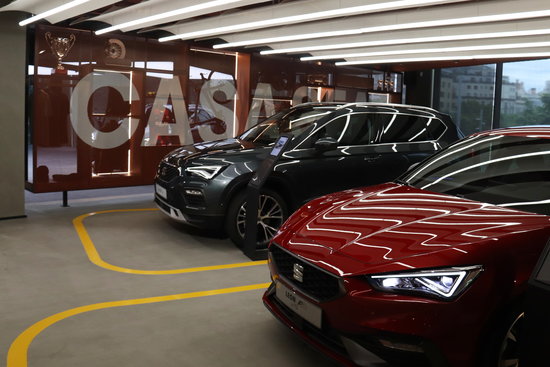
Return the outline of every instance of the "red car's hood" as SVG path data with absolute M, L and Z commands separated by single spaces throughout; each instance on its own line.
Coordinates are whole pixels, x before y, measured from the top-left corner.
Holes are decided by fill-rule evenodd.
M 504 208 L 492 205 L 396 184 L 385 184 L 378 186 L 346 191 L 319 198 L 305 205 L 286 222 L 275 241 L 292 251 L 313 260 L 340 257 L 351 258 L 363 264 L 378 264 L 401 261 L 408 258 L 482 242 L 516 231 L 549 225 L 549 217 Z

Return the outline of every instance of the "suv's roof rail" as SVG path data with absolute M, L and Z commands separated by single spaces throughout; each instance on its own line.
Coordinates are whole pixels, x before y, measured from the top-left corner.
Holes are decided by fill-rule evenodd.
M 293 107 L 306 106 L 310 105 L 319 106 L 325 106 L 323 105 L 330 106 L 342 106 L 348 103 L 346 102 L 339 102 L 331 101 L 329 102 L 306 102 L 300 103 L 294 106 L 290 106 Z
M 354 103 L 349 103 L 342 106 L 341 108 L 343 108 L 353 106 L 377 106 L 398 107 L 404 107 L 420 109 L 433 112 L 441 113 L 441 112 L 435 109 L 429 107 L 417 105 L 399 104 L 394 103 L 372 102 L 352 102 Z

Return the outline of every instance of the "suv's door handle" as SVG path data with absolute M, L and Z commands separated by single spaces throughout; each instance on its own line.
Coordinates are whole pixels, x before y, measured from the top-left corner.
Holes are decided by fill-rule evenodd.
M 369 162 L 369 163 L 374 162 L 381 158 L 381 155 L 377 155 L 375 156 L 368 156 L 364 157 L 364 161 Z

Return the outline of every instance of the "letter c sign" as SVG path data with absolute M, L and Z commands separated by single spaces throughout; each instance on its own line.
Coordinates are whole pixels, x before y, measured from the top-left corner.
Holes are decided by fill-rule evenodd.
M 121 145 L 128 141 L 137 129 L 138 125 L 137 121 L 130 125 L 130 118 L 124 118 L 118 128 L 110 132 L 103 132 L 96 129 L 90 120 L 88 114 L 88 103 L 93 93 L 100 88 L 105 87 L 111 87 L 118 91 L 122 97 L 124 101 L 134 101 L 139 100 L 138 91 L 127 76 L 123 73 L 110 71 L 109 72 L 97 71 L 90 73 L 80 80 L 73 91 L 70 101 L 70 115 L 71 123 L 75 132 L 84 142 L 93 147 L 101 149 L 110 149 Z

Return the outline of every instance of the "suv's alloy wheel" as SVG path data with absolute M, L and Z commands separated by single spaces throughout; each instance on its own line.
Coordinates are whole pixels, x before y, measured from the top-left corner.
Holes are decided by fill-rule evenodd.
M 259 197 L 258 208 L 258 218 L 257 241 L 258 247 L 265 247 L 283 223 L 287 216 L 287 210 L 286 205 L 282 198 L 276 193 L 270 190 L 263 190 Z M 246 229 L 246 193 L 242 192 L 232 201 L 228 210 L 228 215 L 226 229 L 229 236 L 238 246 L 242 247 L 244 244 L 244 240 Z

